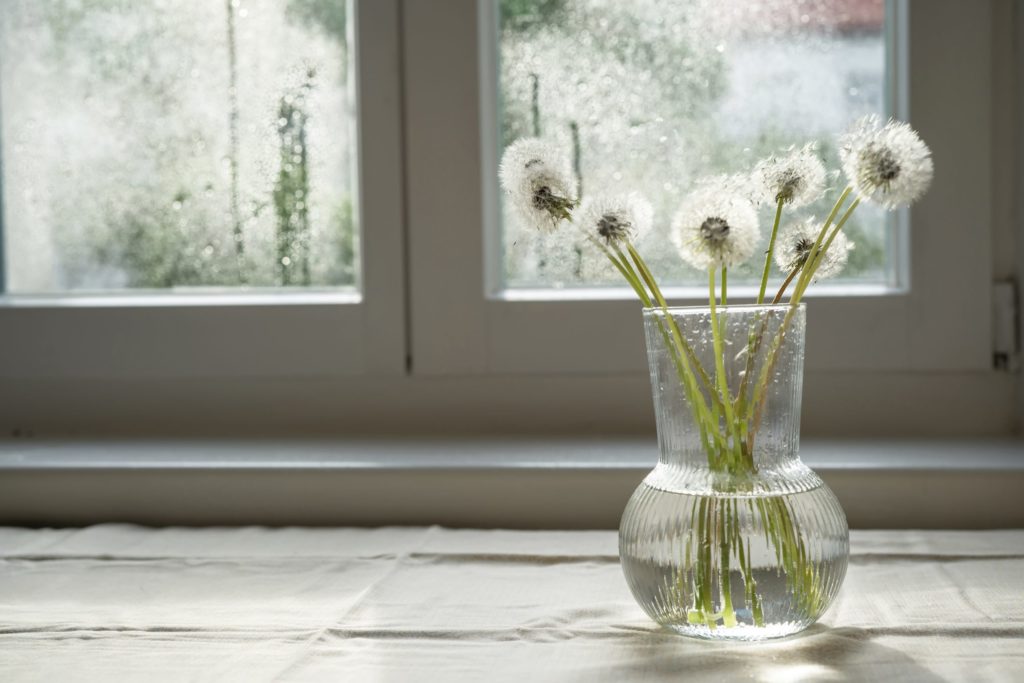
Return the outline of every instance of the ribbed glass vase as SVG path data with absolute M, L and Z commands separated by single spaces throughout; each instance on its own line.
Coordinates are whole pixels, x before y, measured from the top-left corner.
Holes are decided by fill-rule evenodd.
M 660 449 L 660 461 L 635 491 L 623 514 L 620 529 L 620 557 L 627 581 L 640 606 L 657 622 L 682 634 L 709 639 L 757 640 L 792 635 L 816 621 L 833 601 L 848 568 L 848 526 L 835 494 L 799 458 L 800 415 L 806 308 L 783 306 L 645 309 L 644 319 Z

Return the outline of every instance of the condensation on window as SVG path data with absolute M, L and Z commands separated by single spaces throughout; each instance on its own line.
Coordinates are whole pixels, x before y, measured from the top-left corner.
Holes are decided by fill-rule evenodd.
M 828 168 L 838 168 L 836 136 L 861 115 L 886 112 L 885 6 L 883 0 L 630 0 L 499 0 L 500 133 L 502 146 L 520 137 L 538 135 L 555 141 L 571 153 L 583 193 L 641 191 L 655 205 L 655 228 L 637 244 L 663 282 L 680 285 L 704 284 L 705 276 L 683 265 L 668 240 L 668 223 L 676 207 L 696 180 L 705 175 L 742 172 L 771 152 L 816 139 Z M 505 203 L 502 213 L 503 276 L 506 287 L 563 287 L 622 283 L 605 259 L 567 230 L 547 236 L 521 225 Z M 864 205 L 845 228 L 856 245 L 841 282 L 885 283 L 890 275 L 889 226 L 885 213 Z M 730 274 L 731 282 L 753 282 L 763 263 L 752 263 Z M 832 204 L 827 197 L 799 215 L 826 215 Z
M 355 103 L 343 0 L 8 0 L 0 4 L 0 65 L 4 262 L 9 292 L 107 291 L 132 289 L 354 286 L 358 279 L 358 235 L 355 205 Z

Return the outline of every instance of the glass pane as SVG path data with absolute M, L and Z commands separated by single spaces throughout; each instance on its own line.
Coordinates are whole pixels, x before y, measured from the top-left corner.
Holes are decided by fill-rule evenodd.
M 668 239 L 668 221 L 695 181 L 705 175 L 747 171 L 762 157 L 791 145 L 820 139 L 819 151 L 829 169 L 839 168 L 835 137 L 861 115 L 886 111 L 885 5 L 883 0 L 677 0 L 500 0 L 500 134 L 502 147 L 519 137 L 539 135 L 556 140 L 572 152 L 583 193 L 641 191 L 655 208 L 655 228 L 637 244 L 663 283 L 706 286 L 706 276 L 684 265 Z M 596 250 L 575 240 L 569 229 L 548 237 L 520 224 L 506 202 L 502 211 L 503 282 L 506 288 L 621 284 L 617 273 Z M 889 220 L 883 211 L 863 205 L 845 229 L 856 245 L 840 282 L 886 283 L 890 273 Z M 730 283 L 754 283 L 763 264 L 756 259 L 730 275 Z M 838 192 L 834 192 L 798 215 L 826 215 Z M 762 212 L 762 231 L 766 243 L 774 209 Z
M 357 253 L 354 100 L 345 2 L 338 0 L 6 0 L 0 5 L 4 248 L 7 289 L 15 293 L 201 287 L 353 287 L 357 281 Z

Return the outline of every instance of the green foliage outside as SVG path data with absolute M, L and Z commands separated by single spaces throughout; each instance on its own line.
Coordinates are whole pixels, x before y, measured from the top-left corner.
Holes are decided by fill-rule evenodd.
M 52 39 L 41 45 L 39 57 L 49 73 L 70 75 L 87 98 L 109 98 L 126 122 L 117 148 L 97 153 L 68 171 L 75 180 L 67 192 L 51 191 L 48 210 L 61 289 L 149 288 L 259 286 L 350 286 L 356 284 L 358 238 L 352 198 L 344 195 L 332 206 L 322 206 L 314 217 L 310 186 L 334 181 L 315 177 L 311 161 L 319 152 L 306 135 L 316 113 L 308 108 L 309 94 L 319 88 L 338 88 L 345 85 L 315 77 L 315 68 L 296 55 L 293 69 L 306 74 L 300 85 L 277 92 L 278 109 L 237 111 L 227 74 L 230 65 L 260 63 L 251 50 L 239 59 L 234 31 L 242 8 L 262 9 L 258 4 L 221 0 L 220 12 L 227 20 L 213 50 L 175 48 L 194 44 L 199 13 L 213 11 L 205 5 L 193 16 L 155 0 L 50 0 L 17 16 L 18 8 L 7 10 L 34 31 L 47 29 Z M 284 0 L 283 16 L 300 28 L 332 40 L 341 58 L 343 82 L 347 71 L 346 4 L 335 0 Z M 253 169 L 251 150 L 228 144 L 228 129 L 238 123 L 277 132 L 278 167 Z M 248 161 L 250 174 L 264 173 L 269 180 L 238 189 L 237 167 Z M 214 91 L 195 93 L 196 83 L 214 83 Z M 204 109 L 194 107 L 197 96 L 214 103 Z M 269 231 L 252 227 L 258 224 L 272 226 Z M 175 112 L 193 111 L 187 119 Z M 88 120 L 80 126 L 88 135 Z

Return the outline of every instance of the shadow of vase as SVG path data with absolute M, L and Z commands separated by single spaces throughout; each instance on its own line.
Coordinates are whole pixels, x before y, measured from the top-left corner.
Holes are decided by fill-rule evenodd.
M 684 638 L 668 630 L 640 632 L 627 639 L 629 652 L 613 656 L 619 663 L 603 667 L 590 679 L 659 681 L 716 682 L 739 680 L 766 681 L 864 681 L 889 680 L 930 682 L 945 680 L 902 651 L 873 642 L 874 634 L 868 630 L 852 627 L 832 627 L 816 624 L 801 633 L 788 638 L 757 643 L 701 641 Z

